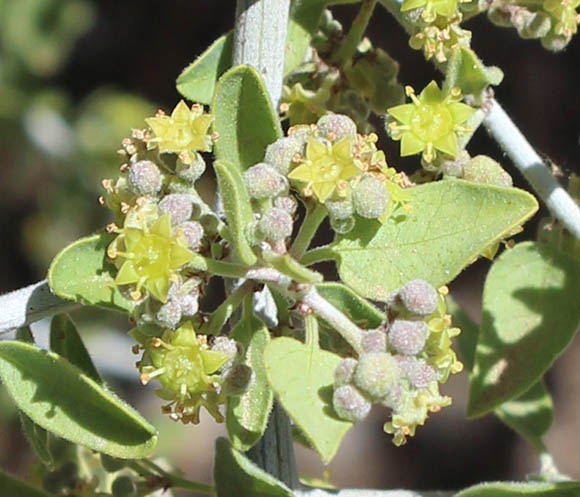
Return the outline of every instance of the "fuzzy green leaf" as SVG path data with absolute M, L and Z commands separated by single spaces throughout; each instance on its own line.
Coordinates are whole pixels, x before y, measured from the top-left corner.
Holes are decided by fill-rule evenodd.
M 272 108 L 267 92 L 259 75 L 254 68 L 246 66 L 236 66 L 221 77 L 216 88 L 212 108 L 215 119 L 213 125 L 213 130 L 219 134 L 219 138 L 215 145 L 216 158 L 230 162 L 238 171 L 242 171 L 263 160 L 266 146 L 281 137 L 281 130 L 277 115 Z
M 239 169 L 224 161 L 219 160 L 214 162 L 214 167 L 225 210 L 228 225 L 231 231 L 233 244 L 242 262 L 248 265 L 253 264 L 258 260 L 250 246 L 246 237 L 246 229 L 254 220 L 250 200 Z
M 214 471 L 214 478 L 217 497 L 237 497 L 241 496 L 264 497 L 293 497 L 293 493 L 288 487 L 254 464 L 244 455 L 232 447 L 226 438 L 217 438 L 216 445 Z
M 456 494 L 455 497 L 577 497 L 580 492 L 580 483 L 576 482 L 548 483 L 538 482 L 492 482 L 479 484 L 464 490 Z
M 120 458 L 142 458 L 150 454 L 157 441 L 156 430 L 138 413 L 112 393 L 83 374 L 81 370 L 53 352 L 47 352 L 33 345 L 14 341 L 0 342 L 0 376 L 7 390 L 19 408 L 36 423 L 47 430 L 74 443 Z
M 332 406 L 334 371 L 341 360 L 341 357 L 315 347 L 309 347 L 294 339 L 287 337 L 282 337 L 273 340 L 266 348 L 265 357 L 266 370 L 268 379 L 281 404 L 295 423 L 310 441 L 325 463 L 329 462 L 335 454 L 343 437 L 352 426 L 352 423 L 338 418 Z
M 134 303 L 122 295 L 114 284 L 114 278 L 117 272 L 115 267 L 106 261 L 106 249 L 115 236 L 107 233 L 100 233 L 76 241 L 65 248 L 55 257 L 49 269 L 47 278 L 50 288 L 55 294 L 64 299 L 76 301 L 81 303 L 129 313 L 133 311 Z
M 30 445 L 37 457 L 42 463 L 49 468 L 52 469 L 54 465 L 54 460 L 50 449 L 48 432 L 30 419 L 27 415 L 20 411 L 19 415 L 23 432 Z
M 485 66 L 472 49 L 465 47 L 458 47 L 454 51 L 447 66 L 446 73 L 446 79 L 444 85 L 444 91 L 448 92 L 455 87 L 459 87 L 462 91 L 464 95 L 473 95 L 475 105 L 480 105 L 484 102 L 485 92 L 490 85 L 499 85 L 503 79 L 503 72 L 498 67 L 492 66 Z
M 33 487 L 28 484 L 13 477 L 2 471 L 0 471 L 0 488 L 2 491 L 2 495 L 9 497 L 51 497 L 51 495 L 39 489 Z
M 541 379 L 527 391 L 515 399 L 505 402 L 494 410 L 499 419 L 509 426 L 530 442 L 539 453 L 543 452 L 545 448 L 542 438 L 551 426 L 553 418 L 553 403 L 550 395 Z M 452 314 L 454 326 L 458 326 L 462 331 L 457 340 L 460 356 L 465 365 L 468 372 L 472 370 L 479 331 L 477 326 L 453 299 L 448 296 L 447 301 L 447 309 Z
M 67 314 L 61 314 L 53 317 L 51 321 L 50 332 L 50 346 L 51 350 L 67 360 L 78 368 L 97 383 L 101 384 L 102 380 L 73 322 Z
M 361 327 L 369 329 L 376 328 L 386 320 L 386 316 L 374 306 L 366 300 L 362 298 L 345 285 L 339 283 L 331 282 L 316 285 L 317 290 L 325 299 L 344 313 L 356 324 Z
M 484 287 L 482 320 L 476 352 L 468 404 L 468 416 L 473 417 L 482 415 L 508 400 L 516 397 L 526 391 L 541 378 L 554 361 L 569 344 L 580 324 L 580 308 L 577 300 L 580 293 L 580 262 L 550 247 L 526 241 L 503 253 L 496 261 L 488 274 Z
M 220 37 L 212 43 L 208 49 L 186 68 L 181 73 L 176 82 L 177 89 L 181 95 L 192 101 L 208 105 L 211 104 L 217 82 L 220 76 L 232 66 L 233 40 L 233 33 L 231 32 Z
M 264 361 L 264 351 L 270 340 L 269 332 L 262 322 L 253 315 L 242 319 L 234 328 L 231 333 L 231 337 L 241 343 L 245 351 L 245 363 L 253 369 L 254 378 L 250 387 L 243 395 L 229 398 L 227 403 L 226 422 L 229 438 L 236 449 L 246 452 L 257 442 L 264 432 L 273 401 L 273 393 L 267 380 Z
M 361 296 L 385 302 L 393 291 L 411 279 L 422 278 L 436 287 L 450 282 L 489 245 L 500 240 L 528 219 L 539 207 L 533 196 L 522 190 L 470 183 L 460 180 L 446 180 L 410 188 L 404 191 L 409 195 L 412 212 L 405 217 L 399 208 L 382 226 L 378 221 L 358 218 L 354 229 L 347 234 L 338 236 L 332 247 L 342 280 Z

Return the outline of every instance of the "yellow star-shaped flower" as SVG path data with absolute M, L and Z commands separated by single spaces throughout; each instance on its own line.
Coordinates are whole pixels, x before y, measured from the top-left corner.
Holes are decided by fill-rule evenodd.
M 335 190 L 346 186 L 348 180 L 363 173 L 362 169 L 357 165 L 352 156 L 353 138 L 346 137 L 333 144 L 310 138 L 307 145 L 305 158 L 301 164 L 291 171 L 288 177 L 293 180 L 306 183 L 306 191 L 311 190 L 320 203 L 324 203 Z
M 202 151 L 211 151 L 212 141 L 207 132 L 214 116 L 204 113 L 202 105 L 194 104 L 190 109 L 182 99 L 177 105 L 170 116 L 159 114 L 155 117 L 145 119 L 155 136 L 149 142 L 150 149 L 158 145 L 160 153 L 176 153 L 180 155 L 184 163 L 191 164 L 195 158 L 195 152 Z

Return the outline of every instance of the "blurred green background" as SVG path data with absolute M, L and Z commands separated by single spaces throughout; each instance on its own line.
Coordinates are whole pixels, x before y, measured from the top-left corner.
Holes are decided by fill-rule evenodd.
M 233 24 L 235 2 L 208 0 L 0 0 L 0 197 L 1 255 L 0 292 L 12 290 L 43 278 L 53 256 L 68 243 L 105 225 L 109 214 L 97 204 L 101 179 L 115 175 L 121 162 L 116 153 L 121 140 L 159 107 L 171 110 L 179 98 L 174 83 L 181 70 Z M 537 464 L 532 448 L 492 417 L 467 422 L 464 416 L 467 381 L 464 374 L 443 389 L 454 398 L 454 406 L 434 416 L 405 447 L 396 448 L 382 432 L 383 415 L 378 411 L 349 434 L 330 470 L 331 480 L 339 486 L 431 488 L 458 488 L 483 480 L 524 478 Z M 568 172 L 577 169 L 580 128 L 579 70 L 580 42 L 575 38 L 565 52 L 556 55 L 544 51 L 538 42 L 521 41 L 513 31 L 497 28 L 482 17 L 466 24 L 474 31 L 473 47 L 486 63 L 501 66 L 507 75 L 495 93 L 534 145 Z M 157 399 L 138 383 L 126 331 L 131 327 L 124 317 L 87 309 L 73 315 L 95 358 L 115 388 L 160 426 L 161 440 L 158 453 L 185 469 L 190 477 L 210 481 L 214 438 L 224 430 L 207 417 L 198 427 L 176 425 L 161 417 Z M 575 436 L 580 430 L 580 377 L 575 366 L 580 358 L 580 345 L 577 339 L 547 378 L 556 403 L 555 422 L 547 442 L 562 470 L 580 479 L 579 448 Z M 439 76 L 420 54 L 410 49 L 402 29 L 380 8 L 369 29 L 372 41 L 401 62 L 401 82 L 419 88 Z M 0 388 L 0 468 L 25 475 L 32 457 L 20 432 L 16 412 Z M 464 272 L 450 288 L 474 318 L 478 320 L 482 280 L 489 263 L 481 260 Z M 484 152 L 509 165 L 482 130 L 469 145 L 473 155 Z M 383 133 L 381 141 L 391 165 L 408 170 L 417 167 L 416 159 L 398 160 L 398 144 L 388 143 Z M 320 476 L 324 469 L 314 454 L 298 448 L 300 470 Z M 346 27 L 356 12 L 356 6 L 343 6 L 334 11 Z M 46 322 L 33 328 L 40 343 L 46 334 Z M 509 169 L 521 186 L 525 183 Z

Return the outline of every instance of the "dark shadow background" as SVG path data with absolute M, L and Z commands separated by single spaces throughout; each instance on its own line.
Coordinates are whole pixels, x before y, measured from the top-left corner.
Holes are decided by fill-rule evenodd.
M 100 0 L 91 4 L 94 10 L 94 25 L 72 45 L 70 55 L 59 71 L 49 76 L 25 79 L 36 88 L 45 84 L 66 94 L 70 116 L 98 88 L 107 87 L 140 96 L 155 106 L 170 110 L 179 98 L 174 82 L 179 73 L 217 37 L 233 26 L 235 1 L 189 0 L 158 1 L 148 0 Z M 377 412 L 349 434 L 330 470 L 332 482 L 342 486 L 457 489 L 483 480 L 521 479 L 538 468 L 532 448 L 490 415 L 479 421 L 466 421 L 464 415 L 467 381 L 462 374 L 442 389 L 454 398 L 454 406 L 433 417 L 404 448 L 395 448 L 382 430 L 385 413 Z M 79 236 L 99 228 L 107 217 L 102 213 L 95 214 L 98 185 L 91 182 L 95 173 L 79 167 L 73 181 L 68 167 L 66 176 L 53 158 L 44 159 L 42 151 L 30 152 L 31 144 L 13 140 L 22 134 L 22 122 L 0 116 L 0 210 L 2 270 L 0 274 L 0 292 L 15 289 L 44 277 L 47 263 L 60 247 Z M 487 65 L 496 65 L 504 70 L 505 78 L 495 94 L 533 145 L 568 172 L 578 170 L 580 115 L 580 42 L 576 38 L 563 53 L 553 54 L 543 49 L 538 41 L 522 41 L 513 30 L 495 27 L 481 16 L 465 24 L 473 33 L 472 47 Z M 547 378 L 556 404 L 554 427 L 547 442 L 562 470 L 580 479 L 579 448 L 573 441 L 580 429 L 579 382 L 573 368 L 580 357 L 580 346 L 577 340 Z M 431 79 L 442 79 L 433 67 L 407 45 L 407 36 L 385 10 L 378 7 L 368 33 L 373 42 L 401 62 L 400 81 L 421 90 Z M 167 445 L 190 475 L 209 480 L 211 467 L 211 439 L 221 430 L 206 418 L 206 426 L 178 429 L 162 423 L 162 432 L 176 437 Z M 68 194 L 75 207 L 60 209 L 59 222 L 66 221 L 53 246 L 35 250 L 30 218 L 40 219 L 50 233 L 54 215 L 46 192 L 65 181 L 71 184 Z M 13 417 L 6 412 L 0 415 L 0 467 L 25 473 L 30 457 Z M 451 285 L 452 290 L 474 318 L 478 319 L 483 278 L 490 263 L 478 260 Z M 471 154 L 486 153 L 503 163 L 520 187 L 526 185 L 482 129 L 469 144 Z M 383 133 L 380 138 L 390 164 L 400 169 L 417 167 L 416 159 L 398 160 L 398 145 L 387 140 Z M 155 399 L 140 400 L 138 383 L 116 381 L 119 388 L 134 401 L 158 410 Z M 321 475 L 324 469 L 316 456 L 299 449 L 300 466 L 306 473 Z M 356 10 L 356 6 L 342 6 L 333 11 L 347 28 Z M 10 45 L 0 48 L 0 59 L 10 57 Z M 90 171 L 92 157 L 81 161 Z M 110 161 L 119 163 L 112 148 Z M 118 328 L 129 329 L 123 320 Z M 8 406 L 5 398 L 0 405 Z

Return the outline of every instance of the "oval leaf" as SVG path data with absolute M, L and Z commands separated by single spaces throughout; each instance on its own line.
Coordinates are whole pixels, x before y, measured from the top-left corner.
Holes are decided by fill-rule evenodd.
M 0 488 L 2 491 L 2 495 L 13 497 L 51 497 L 50 495 L 39 489 L 33 487 L 1 471 L 0 472 Z
M 342 284 L 333 282 L 329 282 L 316 285 L 317 290 L 325 299 L 344 313 L 356 324 L 361 327 L 368 329 L 377 328 L 386 320 L 386 315 L 374 306 L 358 295 L 349 288 Z
M 266 373 L 269 381 L 281 404 L 295 423 L 310 441 L 325 463 L 329 462 L 335 454 L 343 437 L 352 426 L 352 423 L 338 418 L 332 406 L 334 371 L 342 359 L 341 357 L 315 347 L 309 347 L 294 339 L 287 337 L 281 337 L 274 340 L 266 347 L 265 356 Z
M 213 125 L 213 130 L 219 134 L 219 138 L 215 145 L 216 158 L 230 162 L 238 171 L 242 171 L 263 160 L 266 147 L 281 136 L 280 125 L 276 114 L 273 110 L 268 95 L 259 75 L 253 68 L 246 66 L 237 66 L 223 75 L 220 79 L 216 88 L 212 109 L 215 119 Z
M 231 333 L 231 337 L 243 345 L 245 352 L 246 364 L 252 368 L 254 374 L 254 378 L 250 387 L 243 395 L 228 398 L 226 414 L 226 422 L 229 438 L 236 449 L 246 452 L 260 439 L 266 428 L 273 401 L 273 393 L 267 380 L 264 361 L 264 351 L 270 340 L 270 336 L 268 330 L 260 320 L 253 316 L 249 316 L 242 319 L 234 328 Z
M 50 346 L 51 350 L 67 360 L 78 368 L 91 379 L 100 384 L 102 380 L 94 365 L 90 356 L 73 322 L 67 314 L 61 314 L 53 317 L 51 321 L 50 332 Z
M 65 248 L 54 259 L 49 269 L 47 278 L 51 290 L 59 297 L 89 305 L 97 306 L 122 312 L 132 312 L 134 303 L 122 295 L 114 284 L 114 277 L 117 271 L 115 267 L 106 261 L 106 249 L 115 236 L 107 233 L 100 233 L 78 240 Z
M 242 178 L 240 171 L 234 167 L 228 162 L 218 160 L 214 162 L 214 167 L 220 191 L 222 195 L 223 205 L 230 230 L 233 238 L 232 242 L 242 262 L 248 265 L 253 265 L 257 260 L 257 258 L 248 242 L 245 232 L 254 219 L 249 197 Z
M 55 353 L 45 351 L 33 345 L 14 341 L 0 342 L 0 376 L 7 390 L 19 408 L 36 423 L 47 430 L 74 443 L 120 458 L 142 458 L 150 454 L 157 442 L 156 429 L 124 402 L 86 376 L 77 368 Z
M 22 429 L 25 435 L 25 436 L 37 457 L 44 465 L 51 469 L 54 467 L 54 460 L 50 448 L 48 432 L 30 419 L 27 415 L 22 412 L 19 413 Z
M 580 324 L 580 307 L 577 302 L 580 291 L 580 262 L 550 247 L 526 241 L 503 253 L 496 261 L 487 276 L 484 289 L 482 322 L 477 345 L 468 404 L 468 416 L 473 417 L 482 415 L 509 399 L 514 398 L 527 390 L 540 379 L 553 362 L 568 345 Z
M 578 497 L 580 490 L 580 483 L 574 482 L 553 483 L 533 482 L 494 482 L 490 483 L 483 483 L 457 493 L 454 497 Z
M 412 212 L 403 218 L 394 214 L 382 226 L 378 221 L 358 218 L 354 229 L 346 235 L 338 236 L 332 248 L 333 252 L 338 259 L 338 269 L 341 279 L 362 296 L 385 302 L 393 291 L 412 279 L 421 278 L 438 287 L 452 280 L 488 246 L 508 235 L 512 230 L 526 221 L 539 207 L 533 196 L 522 190 L 475 184 L 460 180 L 445 180 L 415 187 L 404 190 L 409 194 Z
M 241 496 L 264 497 L 294 497 L 293 492 L 285 485 L 257 466 L 241 453 L 231 447 L 230 442 L 223 437 L 217 439 L 215 456 L 214 475 L 217 497 L 237 497 Z
M 228 69 L 232 66 L 233 42 L 233 33 L 230 32 L 214 41 L 210 47 L 181 73 L 176 82 L 177 89 L 183 96 L 192 101 L 208 105 L 211 104 L 216 84 L 220 76 Z

